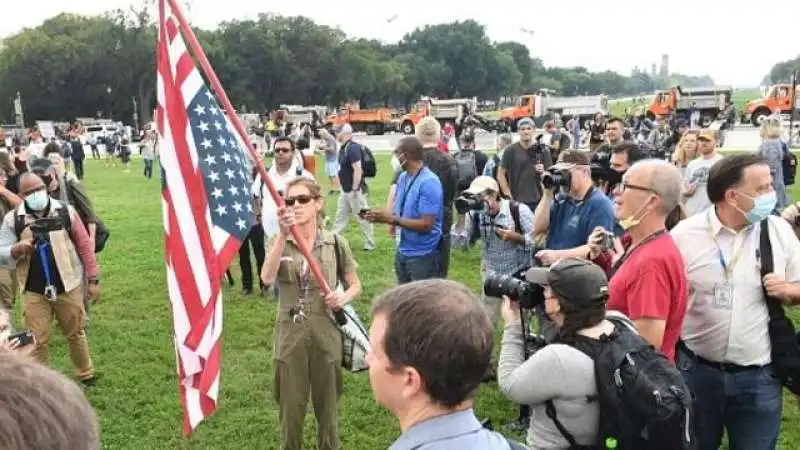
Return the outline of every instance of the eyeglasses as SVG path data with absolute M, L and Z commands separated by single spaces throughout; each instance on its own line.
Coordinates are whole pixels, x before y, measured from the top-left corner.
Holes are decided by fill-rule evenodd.
M 290 207 L 295 205 L 295 203 L 299 203 L 301 205 L 305 205 L 319 197 L 308 195 L 297 195 L 299 196 L 288 197 L 284 200 L 285 204 Z
M 287 148 L 276 148 L 274 149 L 275 153 L 291 153 L 292 151 L 291 149 Z
M 622 193 L 626 190 L 629 189 L 641 191 L 648 192 L 655 194 L 659 194 L 656 191 L 650 188 L 631 184 L 625 181 L 624 180 L 621 184 L 620 193 Z

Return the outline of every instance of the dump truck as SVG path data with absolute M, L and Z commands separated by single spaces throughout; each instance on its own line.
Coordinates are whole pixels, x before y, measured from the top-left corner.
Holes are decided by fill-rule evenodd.
M 786 84 L 777 84 L 770 86 L 764 97 L 747 102 L 744 107 L 743 121 L 752 123 L 755 126 L 760 126 L 764 119 L 775 112 L 782 114 L 791 114 L 793 110 L 792 104 L 795 110 L 800 110 L 800 96 L 797 95 L 800 89 L 800 85 L 796 86 L 794 92 L 792 92 L 792 84 L 784 83 Z
M 360 109 L 357 104 L 348 104 L 338 112 L 327 117 L 325 127 L 329 129 L 335 128 L 347 123 L 351 125 L 354 131 L 362 131 L 369 135 L 383 135 L 385 131 L 393 129 L 392 116 L 392 108 L 364 109 Z
M 731 100 L 733 89 L 729 87 L 710 87 L 682 88 L 678 85 L 669 89 L 657 92 L 646 112 L 647 117 L 652 120 L 659 116 L 689 119 L 690 111 L 694 104 L 701 116 L 700 125 L 704 127 L 714 121 L 719 114 Z
M 431 116 L 435 118 L 442 124 L 449 122 L 453 124 L 457 130 L 460 129 L 465 119 L 475 115 L 477 107 L 477 98 L 444 99 L 444 100 L 423 96 L 415 105 L 414 109 L 410 112 L 402 116 L 400 120 L 400 131 L 407 135 L 414 134 L 417 123 L 424 117 Z
M 534 94 L 527 94 L 519 97 L 516 105 L 503 110 L 499 119 L 505 129 L 517 132 L 517 122 L 524 118 L 531 118 L 539 128 L 545 123 L 556 115 L 567 118 L 577 115 L 582 123 L 587 120 L 593 119 L 598 113 L 604 115 L 608 115 L 608 100 L 605 95 L 562 97 L 553 95 L 553 91 L 543 89 Z

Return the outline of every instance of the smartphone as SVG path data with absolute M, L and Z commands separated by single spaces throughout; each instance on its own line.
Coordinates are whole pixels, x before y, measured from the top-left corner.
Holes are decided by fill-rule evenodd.
M 600 247 L 604 250 L 609 250 L 614 249 L 614 241 L 615 237 L 614 233 L 608 231 L 604 231 L 603 239 L 602 239 Z
M 7 340 L 12 341 L 16 340 L 18 342 L 17 347 L 22 347 L 34 343 L 34 336 L 32 332 L 28 330 L 22 330 L 24 331 L 19 331 L 12 334 L 8 336 Z
M 370 212 L 370 209 L 361 209 L 358 214 L 358 216 L 363 218 L 366 214 Z

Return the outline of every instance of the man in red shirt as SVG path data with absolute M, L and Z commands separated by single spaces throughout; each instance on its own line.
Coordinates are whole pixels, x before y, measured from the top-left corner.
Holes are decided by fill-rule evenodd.
M 610 294 L 607 309 L 621 312 L 633 320 L 641 336 L 655 347 L 660 349 L 674 362 L 675 348 L 681 329 L 687 305 L 688 292 L 685 266 L 679 250 L 666 229 L 665 220 L 679 204 L 682 184 L 681 174 L 675 166 L 660 160 L 645 160 L 636 163 L 626 172 L 615 199 L 616 217 L 630 239 L 630 245 L 623 247 L 617 242 L 609 287 Z M 597 236 L 602 236 L 603 230 L 597 230 L 589 240 L 592 251 L 591 258 L 601 251 Z

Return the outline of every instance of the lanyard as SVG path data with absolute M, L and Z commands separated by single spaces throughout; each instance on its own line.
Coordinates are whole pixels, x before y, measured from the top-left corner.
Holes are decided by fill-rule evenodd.
M 751 229 L 749 234 L 744 239 L 738 250 L 734 252 L 732 258 L 726 262 L 723 252 L 719 243 L 714 234 L 709 215 L 708 226 L 707 230 L 710 238 L 717 248 L 718 258 L 719 261 L 724 273 L 725 280 L 729 281 L 735 266 L 738 262 L 748 241 L 755 231 L 755 226 Z
M 667 233 L 667 229 L 662 229 L 651 234 L 646 237 L 641 241 L 639 243 L 628 248 L 625 252 L 620 258 L 613 266 L 611 270 L 611 277 L 622 265 L 632 254 L 635 251 L 664 234 Z
M 399 202 L 399 206 L 398 215 L 402 217 L 406 201 L 411 189 L 424 168 L 423 166 L 411 179 L 403 191 L 403 196 L 401 202 Z

